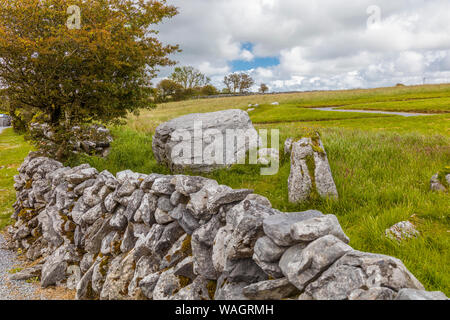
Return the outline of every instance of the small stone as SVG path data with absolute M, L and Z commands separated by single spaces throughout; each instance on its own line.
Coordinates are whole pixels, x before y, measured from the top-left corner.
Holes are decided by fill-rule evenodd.
M 332 264 L 346 253 L 352 250 L 352 248 L 332 235 L 327 235 L 312 242 L 308 245 L 306 247 L 302 244 L 294 246 L 287 250 L 283 255 L 279 264 L 284 275 L 288 278 L 291 283 L 301 290 Z
M 439 291 L 431 292 L 420 290 L 408 288 L 404 288 L 399 291 L 397 296 L 396 296 L 395 300 L 448 300 L 447 296 L 442 292 Z
M 286 278 L 281 278 L 283 279 L 269 280 L 252 284 L 243 288 L 243 294 L 248 298 L 252 300 L 281 300 L 292 296 L 299 293 L 299 290 L 289 282 Z
M 174 221 L 174 220 L 170 215 L 169 213 L 161 210 L 162 209 L 157 208 L 154 215 L 155 217 L 155 219 L 158 224 L 165 225 L 169 223 Z
M 308 210 L 310 211 L 291 213 L 282 213 L 265 218 L 263 222 L 263 226 L 265 234 L 271 238 L 277 245 L 282 246 L 290 246 L 294 244 L 300 242 L 291 238 L 291 228 L 293 224 L 303 221 L 311 219 L 317 217 L 322 217 L 323 215 L 321 212 L 313 210 Z
M 407 221 L 403 221 L 396 224 L 390 228 L 385 230 L 386 237 L 387 237 L 393 240 L 401 241 L 410 238 L 418 237 L 419 233 L 411 222 Z
M 313 241 L 321 237 L 328 235 L 333 235 L 345 243 L 349 243 L 350 239 L 346 236 L 341 227 L 336 216 L 332 215 L 327 215 L 322 217 L 318 217 L 294 223 L 291 227 L 291 236 L 293 240 L 300 241 Z

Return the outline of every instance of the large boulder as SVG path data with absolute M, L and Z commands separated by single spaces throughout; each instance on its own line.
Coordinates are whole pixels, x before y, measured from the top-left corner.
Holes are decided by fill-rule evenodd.
M 171 120 L 157 127 L 152 144 L 154 156 L 158 162 L 167 166 L 174 172 L 181 172 L 187 169 L 199 172 L 209 172 L 215 169 L 226 167 L 236 163 L 243 158 L 251 146 L 256 147 L 260 141 L 259 137 L 247 113 L 238 109 L 232 109 L 212 113 L 190 114 Z M 251 143 L 247 142 L 243 144 L 235 143 L 234 139 L 227 141 L 227 135 L 230 139 L 230 134 L 227 134 L 227 130 L 240 137 L 244 134 L 251 138 Z

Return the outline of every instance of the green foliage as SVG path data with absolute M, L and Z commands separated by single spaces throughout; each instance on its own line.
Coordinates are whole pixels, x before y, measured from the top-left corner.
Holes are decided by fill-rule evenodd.
M 260 85 L 259 92 L 263 94 L 267 92 L 269 89 L 269 87 L 265 84 L 263 83 Z
M 170 18 L 178 13 L 175 7 L 166 5 L 165 0 L 157 1 L 107 0 L 103 1 L 85 0 L 22 0 L 18 1 L 2 0 L 0 4 L 0 81 L 6 88 L 5 92 L 16 113 L 21 110 L 32 112 L 39 110 L 45 117 L 45 121 L 51 125 L 62 150 L 66 148 L 64 136 L 59 135 L 70 130 L 73 125 L 95 121 L 113 123 L 142 108 L 152 108 L 151 99 L 150 80 L 156 76 L 157 67 L 174 64 L 167 56 L 178 50 L 177 46 L 165 46 L 155 37 L 151 27 L 166 18 Z M 68 18 L 67 10 L 70 5 L 77 5 L 81 10 L 81 29 L 70 29 L 65 25 Z
M 198 70 L 191 66 L 185 66 L 181 67 L 176 67 L 170 77 L 173 81 L 180 85 L 183 89 L 187 90 L 188 89 L 192 89 L 200 87 L 205 86 L 210 83 L 210 78 L 209 78 Z
M 225 76 L 223 81 L 228 91 L 234 94 L 236 94 L 239 90 L 239 93 L 244 93 L 248 91 L 253 85 L 254 84 L 254 80 L 248 74 L 244 73 L 232 73 L 231 75 Z
M 206 96 L 215 95 L 219 94 L 219 92 L 217 88 L 212 85 L 208 84 L 210 85 L 205 85 L 205 86 L 200 88 L 200 94 Z
M 166 102 L 169 100 L 178 101 L 183 99 L 185 95 L 185 91 L 181 85 L 174 81 L 169 79 L 163 79 L 157 86 L 157 102 Z
M 441 170 L 440 170 L 438 174 L 438 178 L 442 185 L 446 187 L 448 190 L 450 187 L 450 186 L 446 178 L 446 176 L 450 174 L 450 166 L 446 166 Z

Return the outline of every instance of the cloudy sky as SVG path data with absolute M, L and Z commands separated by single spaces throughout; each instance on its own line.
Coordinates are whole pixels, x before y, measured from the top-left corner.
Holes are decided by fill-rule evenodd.
M 244 71 L 252 75 L 257 84 L 266 83 L 272 91 L 362 88 L 391 86 L 397 83 L 414 84 L 431 83 L 450 83 L 450 0 L 360 0 L 354 1 L 316 0 L 169 0 L 167 2 L 179 8 L 180 14 L 158 26 L 160 40 L 166 43 L 179 44 L 183 52 L 172 56 L 181 65 L 192 65 L 211 77 L 213 84 L 223 89 L 223 76 L 232 72 Z M 163 69 L 159 78 L 165 78 L 171 70 Z

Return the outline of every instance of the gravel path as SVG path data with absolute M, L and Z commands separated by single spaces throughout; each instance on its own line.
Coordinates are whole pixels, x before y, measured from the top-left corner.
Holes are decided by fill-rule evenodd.
M 21 261 L 18 260 L 15 253 L 11 251 L 4 249 L 5 240 L 2 234 L 0 234 L 0 300 L 31 300 L 38 299 L 38 296 L 36 292 L 37 286 L 32 283 L 28 283 L 25 281 L 17 281 L 9 280 L 9 276 L 12 275 L 7 271 L 9 271 L 22 265 Z

